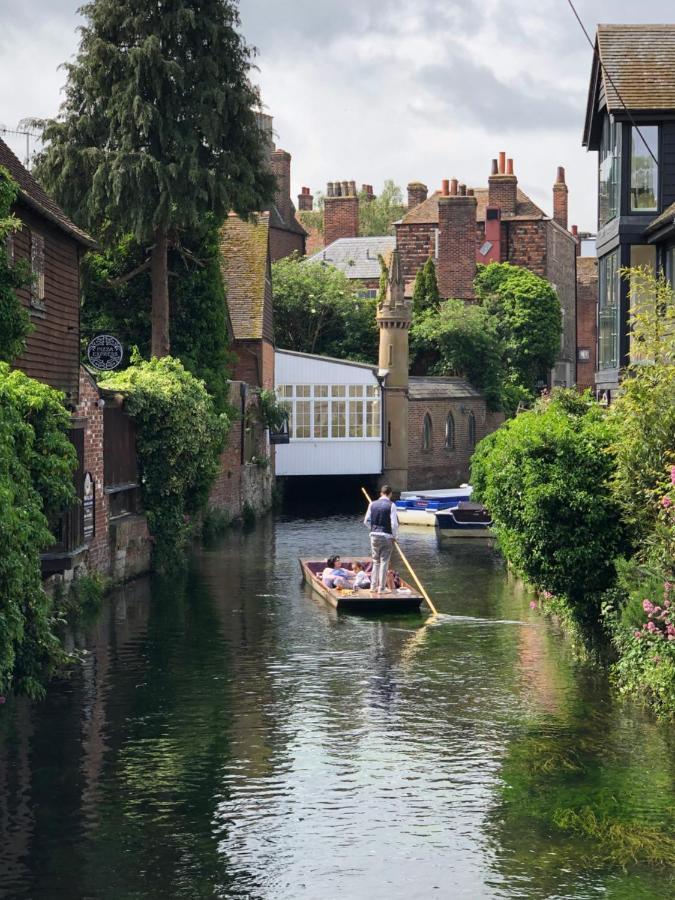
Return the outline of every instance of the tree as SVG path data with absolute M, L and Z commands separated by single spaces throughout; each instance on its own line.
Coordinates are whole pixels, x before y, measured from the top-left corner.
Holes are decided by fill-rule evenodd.
M 560 303 L 553 287 L 549 282 L 524 268 L 507 263 L 492 263 L 487 266 L 479 266 L 474 283 L 477 297 L 489 314 L 495 318 L 498 332 L 503 342 L 505 369 L 516 375 L 521 385 L 529 391 L 534 391 L 541 382 L 545 382 L 547 373 L 552 367 L 559 351 L 562 322 Z
M 435 265 L 432 258 L 430 257 L 419 270 L 415 279 L 413 291 L 413 314 L 416 316 L 421 314 L 425 310 L 438 308 L 440 301 L 440 295 L 438 285 Z
M 207 216 L 203 224 L 184 239 L 182 248 L 169 250 L 170 286 L 170 323 L 174 356 L 193 374 L 204 381 L 218 411 L 226 411 L 229 394 L 228 379 L 232 366 L 226 315 L 226 303 L 220 268 L 218 230 L 211 216 Z M 82 278 L 84 300 L 81 318 L 82 339 L 84 347 L 96 333 L 113 332 L 127 348 L 136 346 L 144 359 L 150 355 L 151 331 L 150 312 L 145 301 L 150 291 L 150 274 L 145 270 L 131 280 L 124 280 L 124 274 L 140 265 L 144 258 L 144 249 L 131 235 L 127 235 L 103 253 L 89 253 L 83 261 Z
M 169 352 L 169 304 L 167 256 L 170 246 L 179 246 L 182 233 L 200 226 L 209 211 L 219 219 L 232 209 L 243 216 L 263 207 L 273 198 L 274 180 L 263 163 L 267 148 L 254 112 L 260 97 L 248 79 L 253 52 L 236 30 L 240 23 L 236 0 L 93 0 L 81 8 L 86 20 L 76 61 L 65 66 L 68 74 L 65 99 L 58 118 L 42 124 L 45 149 L 36 162 L 36 175 L 72 217 L 109 243 L 131 232 L 141 245 L 150 245 L 150 256 L 141 266 L 150 269 L 152 282 L 152 355 L 161 356 Z
M 484 393 L 488 406 L 493 409 L 500 409 L 501 399 L 500 389 L 502 377 L 501 347 L 494 322 L 484 309 L 476 305 L 468 305 L 460 300 L 448 300 L 437 309 L 428 309 L 413 321 L 411 332 L 411 344 L 414 356 L 413 370 L 425 374 L 431 372 L 437 375 L 461 375 L 467 377 L 472 384 Z
M 274 333 L 277 346 L 301 352 L 322 354 L 341 358 L 376 362 L 379 336 L 376 320 L 375 300 L 359 298 L 352 284 L 342 272 L 321 262 L 308 263 L 295 255 L 275 262 L 272 267 L 272 279 L 274 299 Z
M 369 194 L 360 191 L 359 198 L 359 236 L 377 236 L 394 234 L 393 223 L 402 217 L 406 210 L 401 189 L 389 178 L 384 184 L 382 191 L 375 199 L 369 199 Z
M 12 362 L 25 348 L 25 339 L 31 327 L 29 316 L 15 291 L 26 285 L 29 279 L 27 267 L 23 262 L 14 264 L 10 259 L 7 250 L 7 240 L 20 226 L 19 220 L 11 214 L 11 208 L 17 193 L 17 186 L 4 167 L 0 167 L 0 361 Z

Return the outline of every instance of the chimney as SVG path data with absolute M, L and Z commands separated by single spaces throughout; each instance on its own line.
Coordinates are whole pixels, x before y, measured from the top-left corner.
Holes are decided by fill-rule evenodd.
M 439 222 L 437 271 L 439 290 L 443 299 L 456 298 L 467 300 L 474 300 L 473 281 L 476 269 L 476 214 L 477 202 L 475 196 L 467 194 L 465 185 L 462 185 L 458 194 L 457 180 L 453 179 L 449 195 L 442 193 L 438 198 Z
M 571 225 L 571 233 L 575 240 L 576 246 L 576 255 L 578 258 L 581 254 L 581 239 L 578 233 L 578 225 Z
M 442 196 L 449 196 L 450 190 L 450 186 L 449 188 L 450 183 L 448 179 L 443 179 L 442 181 L 441 192 Z
M 298 196 L 298 210 L 303 211 L 311 211 L 313 208 L 313 196 L 310 192 L 310 188 L 302 186 L 301 192 Z
M 492 161 L 492 171 L 488 180 L 488 206 L 496 206 L 500 208 L 502 217 L 516 214 L 517 200 L 517 178 L 513 171 L 513 159 L 507 161 L 505 151 L 500 151 L 498 159 L 498 165 L 495 167 L 495 160 Z
M 363 184 L 361 192 L 367 202 L 370 202 L 375 199 L 373 191 L 373 186 L 369 184 Z
M 568 224 L 568 189 L 565 180 L 565 172 L 564 167 L 558 165 L 556 181 L 553 186 L 553 219 L 567 231 Z
M 332 197 L 328 190 L 324 205 L 324 238 L 326 247 L 339 238 L 348 238 L 357 237 L 359 233 L 359 201 L 355 188 L 355 182 L 343 181 L 334 183 L 335 190 Z
M 428 190 L 426 185 L 420 182 L 412 182 L 407 185 L 408 207 L 409 210 L 417 206 L 426 201 L 428 194 Z
M 274 203 L 282 218 L 287 223 L 292 217 L 292 205 L 290 193 L 290 179 L 291 155 L 284 150 L 276 149 L 271 152 L 270 156 L 271 164 L 271 168 L 277 183 Z
M 487 206 L 485 216 L 485 239 L 483 244 L 477 250 L 476 259 L 477 263 L 488 264 L 491 262 L 501 262 L 501 211 L 499 207 L 495 206 Z

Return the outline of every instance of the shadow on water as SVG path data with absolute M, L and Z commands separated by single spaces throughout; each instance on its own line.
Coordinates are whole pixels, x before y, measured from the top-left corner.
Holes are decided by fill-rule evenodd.
M 432 533 L 402 533 L 401 541 L 442 615 L 352 616 L 338 613 L 302 585 L 298 559 L 330 548 L 345 555 L 367 550 L 358 501 L 341 515 L 265 518 L 249 533 L 233 531 L 209 548 L 197 549 L 185 575 L 168 581 L 138 581 L 108 598 L 98 622 L 76 638 L 90 652 L 70 679 L 55 684 L 44 703 L 10 702 L 0 711 L 0 897 L 29 898 L 249 898 L 254 900 L 428 898 L 659 898 L 673 895 L 672 870 L 637 852 L 635 862 L 619 851 L 638 846 L 629 835 L 639 835 L 663 851 L 673 830 L 673 730 L 614 700 L 602 671 L 578 663 L 562 637 L 529 610 L 527 593 L 489 546 L 437 545 Z

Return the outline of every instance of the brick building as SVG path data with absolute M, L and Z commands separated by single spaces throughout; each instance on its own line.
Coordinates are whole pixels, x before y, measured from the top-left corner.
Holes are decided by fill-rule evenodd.
M 597 364 L 597 315 L 598 293 L 598 261 L 596 257 L 578 256 L 577 261 L 577 385 L 580 390 L 591 389 L 595 394 L 595 375 Z
M 270 246 L 270 257 L 273 262 L 290 255 L 295 252 L 302 256 L 306 254 L 306 243 L 307 233 L 296 217 L 296 210 L 290 196 L 291 162 L 291 155 L 287 151 L 279 149 L 273 149 L 270 154 L 271 167 L 277 181 L 277 188 L 274 203 L 268 212 L 269 218 Z
M 411 294 L 415 276 L 430 255 L 436 263 L 441 296 L 473 300 L 472 284 L 476 263 L 507 262 L 524 267 L 550 281 L 556 289 L 563 312 L 563 329 L 560 354 L 551 375 L 552 384 L 569 385 L 575 383 L 576 325 L 576 239 L 567 229 L 567 190 L 563 168 L 559 167 L 553 189 L 553 217 L 549 217 L 519 188 L 512 161 L 500 152 L 498 160 L 494 160 L 487 188 L 468 188 L 454 179 L 444 181 L 440 190 L 428 196 L 424 184 L 413 182 L 408 188 L 409 210 L 396 225 L 396 246 L 400 253 L 407 294 Z
M 339 269 L 355 286 L 361 296 L 374 298 L 378 293 L 381 270 L 379 256 L 388 256 L 395 247 L 395 238 L 391 236 L 378 236 L 376 237 L 348 237 L 338 238 L 308 259 L 309 262 L 321 262 Z

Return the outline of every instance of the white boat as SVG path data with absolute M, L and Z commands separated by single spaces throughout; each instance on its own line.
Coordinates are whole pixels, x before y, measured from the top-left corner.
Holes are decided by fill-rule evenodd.
M 436 526 L 436 513 L 443 512 L 455 507 L 461 502 L 470 500 L 473 489 L 470 485 L 464 484 L 458 488 L 415 492 L 411 491 L 401 493 L 400 499 L 396 501 L 397 515 L 400 524 L 432 527 Z

